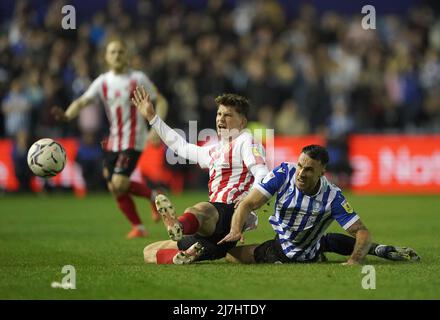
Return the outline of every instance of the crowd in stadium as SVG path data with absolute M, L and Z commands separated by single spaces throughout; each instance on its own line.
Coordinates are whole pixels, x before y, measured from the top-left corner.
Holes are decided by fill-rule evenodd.
M 274 128 L 277 135 L 323 134 L 330 138 L 337 138 L 353 132 L 439 133 L 440 129 L 440 21 L 431 7 L 423 6 L 408 10 L 406 15 L 378 15 L 375 30 L 364 30 L 361 23 L 362 15 L 345 15 L 330 11 L 320 12 L 311 5 L 304 4 L 292 15 L 288 15 L 277 1 L 238 1 L 235 6 L 221 0 L 209 0 L 203 8 L 195 8 L 177 0 L 160 1 L 138 1 L 135 8 L 126 6 L 123 1 L 109 1 L 106 10 L 95 12 L 90 20 L 79 19 L 76 30 L 64 30 L 61 25 L 63 1 L 52 1 L 45 7 L 34 8 L 31 1 L 17 1 L 10 21 L 3 21 L 0 34 L 0 137 L 12 137 L 18 141 L 38 137 L 80 136 L 87 145 L 98 141 L 106 134 L 107 123 L 101 107 L 96 105 L 83 109 L 76 124 L 67 126 L 57 123 L 49 113 L 54 105 L 66 108 L 72 100 L 82 94 L 94 78 L 105 70 L 103 51 L 107 38 L 122 35 L 132 53 L 132 67 L 146 72 L 169 102 L 170 108 L 167 123 L 184 129 L 189 120 L 197 120 L 199 129 L 213 127 L 216 110 L 213 98 L 223 92 L 234 92 L 249 97 L 253 107 L 250 117 L 260 127 Z

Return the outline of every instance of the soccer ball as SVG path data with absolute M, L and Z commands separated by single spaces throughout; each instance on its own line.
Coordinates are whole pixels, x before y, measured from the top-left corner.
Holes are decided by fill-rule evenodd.
M 36 175 L 42 177 L 52 177 L 56 175 L 61 172 L 64 168 L 66 163 L 66 154 L 65 150 L 62 145 L 53 140 L 49 138 L 45 138 L 37 141 L 31 146 L 28 152 L 27 159 L 28 165 L 32 172 Z

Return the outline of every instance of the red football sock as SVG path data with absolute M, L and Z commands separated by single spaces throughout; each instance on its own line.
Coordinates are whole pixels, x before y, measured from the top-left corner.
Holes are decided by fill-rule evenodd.
M 181 250 L 177 249 L 159 249 L 156 254 L 156 258 L 157 264 L 173 264 L 173 257 Z
M 146 185 L 142 183 L 136 182 L 131 181 L 130 183 L 129 192 L 134 195 L 139 196 L 145 197 L 149 199 L 150 200 L 152 192 L 152 190 Z
M 135 204 L 132 198 L 127 194 L 123 194 L 125 195 L 118 196 L 116 200 L 117 200 L 117 202 L 118 206 L 127 218 L 131 223 L 134 226 L 142 224 L 142 223 L 136 209 Z
M 182 224 L 183 232 L 183 234 L 188 235 L 194 234 L 198 231 L 199 225 L 197 218 L 194 214 L 189 212 L 185 212 L 184 214 L 178 217 L 178 221 Z

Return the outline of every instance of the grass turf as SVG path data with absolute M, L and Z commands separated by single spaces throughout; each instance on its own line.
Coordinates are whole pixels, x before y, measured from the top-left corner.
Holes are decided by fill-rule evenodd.
M 364 290 L 361 286 L 363 275 L 361 266 L 351 267 L 340 265 L 346 258 L 335 255 L 328 255 L 329 263 L 278 265 L 234 265 L 221 260 L 185 266 L 161 265 L 144 265 L 142 252 L 145 245 L 154 241 L 167 239 L 167 234 L 161 223 L 153 224 L 150 217 L 150 206 L 145 200 L 137 199 L 136 203 L 151 236 L 147 239 L 124 240 L 130 226 L 107 194 L 95 194 L 79 200 L 68 194 L 57 194 L 50 196 L 29 196 L 7 195 L 0 198 L 0 299 L 227 299 L 440 299 L 440 256 L 440 243 L 438 236 L 440 232 L 440 199 L 435 196 L 364 196 L 346 195 L 372 233 L 373 239 L 379 242 L 413 247 L 423 257 L 420 263 L 397 263 L 369 256 L 366 263 L 376 266 L 376 290 Z M 246 243 L 262 242 L 274 237 L 267 220 L 269 213 L 260 213 L 260 227 L 255 231 L 246 233 Z M 76 290 L 53 289 L 50 285 L 52 281 L 60 282 L 64 275 L 61 270 L 64 265 L 73 265 L 76 270 Z M 170 197 L 179 211 L 192 204 L 206 199 L 206 193 L 186 193 Z M 344 232 L 335 221 L 329 230 Z

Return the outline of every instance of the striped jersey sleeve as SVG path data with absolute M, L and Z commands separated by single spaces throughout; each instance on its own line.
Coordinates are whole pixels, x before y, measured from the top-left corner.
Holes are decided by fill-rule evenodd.
M 209 147 L 201 147 L 197 145 L 189 143 L 181 136 L 177 132 L 171 128 L 157 115 L 150 121 L 150 124 L 156 131 L 164 143 L 179 156 L 189 160 L 195 164 L 197 163 L 202 169 L 209 167 L 210 158 L 209 153 Z
M 241 147 L 241 151 L 243 159 L 245 165 L 254 177 L 254 185 L 256 185 L 264 179 L 268 173 L 266 162 L 266 153 L 264 148 L 262 144 L 257 141 L 250 135 L 249 138 L 245 139 Z
M 102 87 L 104 75 L 102 74 L 96 78 L 91 84 L 88 88 L 83 94 L 83 98 L 84 97 L 88 99 L 95 99 L 99 97 L 99 96 L 102 91 L 101 87 Z
M 283 185 L 289 177 L 289 168 L 287 163 L 281 163 L 281 165 L 277 167 L 267 174 L 265 178 L 259 184 L 255 185 L 255 189 L 256 188 L 268 198 L 270 198 L 280 190 Z
M 331 214 L 334 219 L 346 230 L 358 220 L 359 220 L 359 217 L 342 194 L 341 191 L 338 191 L 336 196 L 331 205 Z

